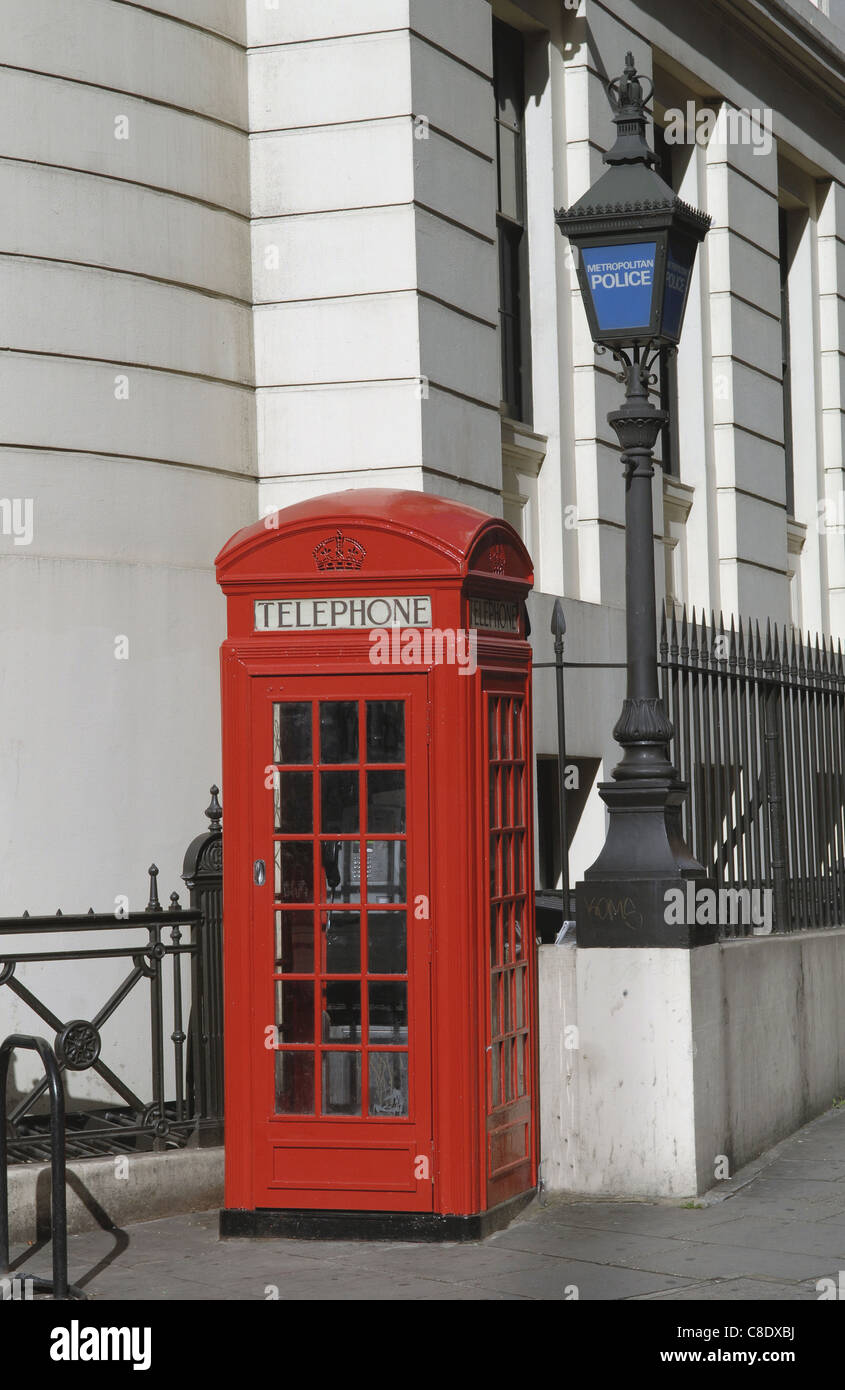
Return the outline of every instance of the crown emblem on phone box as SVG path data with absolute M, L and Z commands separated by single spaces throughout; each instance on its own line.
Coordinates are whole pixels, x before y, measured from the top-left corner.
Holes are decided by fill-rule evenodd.
M 319 571 L 353 570 L 361 569 L 363 560 L 366 555 L 366 549 L 360 542 L 350 537 L 345 537 L 339 529 L 334 536 L 327 538 L 316 546 L 313 551 L 316 565 Z

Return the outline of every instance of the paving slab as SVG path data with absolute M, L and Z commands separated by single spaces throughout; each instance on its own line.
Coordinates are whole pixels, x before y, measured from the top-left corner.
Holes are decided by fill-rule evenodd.
M 718 1301 L 743 1302 L 773 1301 L 780 1302 L 813 1301 L 818 1300 L 818 1294 L 814 1287 L 789 1283 L 781 1283 L 771 1280 L 756 1280 L 744 1278 L 701 1283 L 669 1294 L 646 1295 L 643 1300 L 670 1298 L 674 1301 Z
M 69 1274 L 93 1302 L 269 1301 L 566 1301 L 570 1300 L 663 1301 L 818 1301 L 818 1280 L 838 1277 L 845 1264 L 845 1108 L 818 1119 L 741 1173 L 694 1202 L 602 1200 L 556 1194 L 534 1202 L 508 1228 L 480 1242 L 439 1244 L 404 1242 L 218 1239 L 218 1212 L 214 1210 L 79 1234 L 69 1239 Z M 41 1242 L 12 1251 L 17 1277 L 50 1273 L 50 1244 Z

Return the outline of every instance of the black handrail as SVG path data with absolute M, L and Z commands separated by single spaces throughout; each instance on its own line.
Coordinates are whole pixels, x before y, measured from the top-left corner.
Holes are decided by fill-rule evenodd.
M 54 1300 L 85 1296 L 68 1284 L 67 1257 L 66 1165 L 65 1146 L 65 1095 L 55 1052 L 45 1039 L 29 1035 L 13 1034 L 0 1043 L 0 1272 L 9 1273 L 10 1244 L 8 1182 L 7 1095 L 8 1070 L 12 1052 L 18 1048 L 38 1052 L 44 1066 L 50 1093 L 52 1194 L 51 1205 L 52 1280 L 33 1278 L 32 1283 L 35 1288 L 51 1291 Z

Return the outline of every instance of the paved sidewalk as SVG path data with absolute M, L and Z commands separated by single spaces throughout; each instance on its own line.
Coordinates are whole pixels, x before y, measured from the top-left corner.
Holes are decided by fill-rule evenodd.
M 830 1111 L 692 1207 L 676 1203 L 596 1201 L 552 1197 L 544 1207 L 536 1202 L 506 1230 L 478 1243 L 441 1245 L 401 1243 L 218 1240 L 216 1211 L 161 1220 L 70 1238 L 70 1277 L 93 1300 L 262 1300 L 275 1295 L 281 1300 L 561 1300 L 577 1296 L 582 1300 L 818 1300 L 817 1281 L 845 1272 L 845 1108 Z M 15 1274 L 49 1273 L 49 1245 L 17 1252 Z

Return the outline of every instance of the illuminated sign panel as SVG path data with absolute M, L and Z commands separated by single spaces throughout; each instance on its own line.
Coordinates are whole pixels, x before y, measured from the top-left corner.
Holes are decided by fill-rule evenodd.
M 657 247 L 657 242 L 638 243 L 584 248 L 582 252 L 582 263 L 600 331 L 630 328 L 635 329 L 647 327 L 651 320 Z
M 358 596 L 352 597 L 310 597 L 254 601 L 255 631 L 301 631 L 405 627 L 426 628 L 431 626 L 431 598 L 427 596 Z
M 693 249 L 670 239 L 665 279 L 666 283 L 663 318 L 663 331 L 665 335 L 674 338 L 679 338 L 691 273 Z

